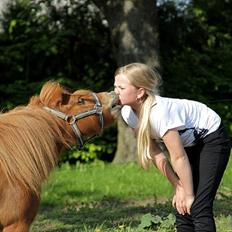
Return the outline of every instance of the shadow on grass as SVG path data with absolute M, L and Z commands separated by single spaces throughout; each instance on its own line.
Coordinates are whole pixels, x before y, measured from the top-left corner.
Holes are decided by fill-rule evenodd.
M 39 213 L 33 225 L 32 232 L 56 232 L 60 231 L 64 232 L 85 231 L 94 231 L 95 228 L 100 227 L 104 227 L 105 229 L 116 228 L 120 225 L 130 226 L 130 228 L 137 228 L 143 215 L 149 213 L 163 217 L 167 217 L 170 213 L 174 213 L 170 202 L 158 203 L 154 200 L 130 200 L 126 201 L 113 197 L 104 197 L 101 201 L 89 203 L 80 203 L 74 202 L 66 205 L 64 204 L 59 205 L 55 204 L 54 205 L 48 204 L 42 202 Z M 226 216 L 231 215 L 232 209 L 232 197 L 228 197 L 220 194 L 215 203 L 215 216 L 225 215 Z M 69 192 L 68 197 L 73 197 L 81 194 Z
M 232 215 L 232 192 L 227 192 L 226 194 L 222 192 L 219 192 L 217 195 L 214 205 L 214 210 L 215 216 L 219 216 L 222 215 L 227 216 Z
M 52 205 L 42 203 L 38 214 L 36 220 L 33 225 L 32 231 L 35 232 L 39 231 L 42 232 L 56 232 L 60 231 L 64 232 L 81 231 L 87 231 L 82 228 L 87 228 L 92 231 L 97 227 L 111 228 L 116 227 L 123 224 L 132 228 L 138 226 L 143 215 L 149 213 L 153 215 L 159 215 L 165 217 L 172 212 L 171 203 L 155 203 L 155 200 L 145 201 L 141 200 L 137 201 L 125 201 L 112 197 L 104 197 L 101 201 L 89 203 L 88 204 L 84 203 L 75 203 L 64 205 Z M 74 193 L 70 193 L 71 195 Z

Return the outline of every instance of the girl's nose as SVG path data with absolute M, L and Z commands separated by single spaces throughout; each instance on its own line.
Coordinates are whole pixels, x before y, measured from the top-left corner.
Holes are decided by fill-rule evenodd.
M 117 87 L 114 87 L 114 91 L 118 96 L 119 94 L 119 92 Z

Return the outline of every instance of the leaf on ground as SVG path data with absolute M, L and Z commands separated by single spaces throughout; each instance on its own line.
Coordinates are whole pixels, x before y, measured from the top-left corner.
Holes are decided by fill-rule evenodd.
M 141 217 L 141 222 L 138 227 L 139 227 L 139 229 L 149 228 L 150 227 L 155 224 L 156 225 L 161 223 L 162 219 L 160 216 L 156 215 L 155 216 L 150 213 L 143 215 L 142 219 Z

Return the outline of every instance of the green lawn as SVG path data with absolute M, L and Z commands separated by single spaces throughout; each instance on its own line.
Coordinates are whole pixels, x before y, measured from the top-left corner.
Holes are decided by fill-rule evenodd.
M 64 165 L 52 173 L 47 184 L 44 187 L 41 205 L 39 213 L 31 229 L 32 232 L 56 232 L 60 231 L 65 232 L 80 231 L 97 232 L 120 231 L 135 232 L 144 231 L 141 228 L 144 223 L 150 224 L 152 219 L 155 226 L 152 230 L 145 231 L 174 232 L 174 224 L 173 211 L 170 201 L 172 193 L 171 186 L 163 176 L 154 168 L 147 172 L 143 170 L 134 163 L 122 165 L 116 165 L 99 163 L 90 165 L 80 165 L 74 168 L 68 165 Z M 215 204 L 215 213 L 218 232 L 232 232 L 232 183 L 231 179 L 232 173 L 232 159 L 231 159 L 218 192 Z

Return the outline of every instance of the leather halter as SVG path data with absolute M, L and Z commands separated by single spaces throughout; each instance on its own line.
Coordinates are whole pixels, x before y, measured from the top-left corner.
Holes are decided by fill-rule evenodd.
M 103 108 L 101 103 L 99 99 L 96 94 L 97 93 L 92 92 L 91 94 L 92 94 L 95 100 L 95 103 L 94 108 L 87 111 L 81 112 L 75 115 L 68 115 L 62 112 L 52 108 L 45 106 L 43 108 L 50 113 L 66 121 L 71 127 L 73 131 L 77 138 L 77 142 L 79 147 L 79 149 L 83 148 L 84 144 L 91 139 L 97 135 L 91 136 L 93 137 L 88 138 L 84 141 L 83 137 L 80 130 L 79 129 L 76 122 L 80 119 L 82 119 L 84 118 L 95 114 L 99 116 L 101 131 L 103 130 L 104 125 Z

